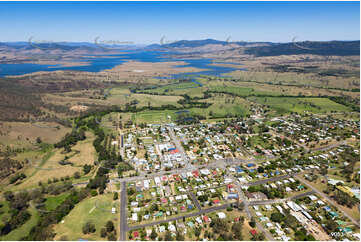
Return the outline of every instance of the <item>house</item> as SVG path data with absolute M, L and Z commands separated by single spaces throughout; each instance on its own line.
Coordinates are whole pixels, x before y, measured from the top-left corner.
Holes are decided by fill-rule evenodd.
M 203 215 L 203 220 L 205 223 L 209 223 L 210 222 L 210 218 L 209 217 L 205 215 L 204 217 Z
M 133 213 L 132 216 L 132 220 L 134 221 L 138 221 L 138 217 L 137 213 Z
M 251 229 L 250 232 L 252 236 L 255 236 L 257 233 L 258 232 L 254 229 Z
M 159 227 L 159 232 L 161 233 L 165 232 L 166 229 L 165 226 L 164 227 L 163 225 Z
M 260 192 L 256 192 L 250 193 L 247 191 L 246 190 L 245 194 L 250 201 L 259 200 L 267 200 L 267 197 L 264 193 Z
M 298 205 L 295 203 L 291 201 L 288 201 L 287 203 L 288 207 L 289 207 L 295 212 L 302 210 L 302 208 Z
M 169 224 L 168 229 L 169 231 L 174 232 L 176 231 L 176 227 L 172 224 Z
M 198 224 L 202 224 L 202 220 L 201 217 L 196 217 L 196 219 L 195 219 Z
M 238 194 L 234 193 L 229 193 L 227 199 L 238 199 Z
M 134 239 L 135 238 L 139 237 L 139 232 L 138 231 L 134 231 L 133 234 Z
M 226 218 L 226 214 L 222 212 L 220 212 L 218 213 L 217 214 L 220 219 L 222 219 Z

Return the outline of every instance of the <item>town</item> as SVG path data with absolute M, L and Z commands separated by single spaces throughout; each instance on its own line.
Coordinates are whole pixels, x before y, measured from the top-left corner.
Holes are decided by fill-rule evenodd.
M 114 149 L 125 155 L 125 161 L 134 168 L 126 172 L 118 172 L 119 178 L 112 178 L 109 186 L 121 187 L 120 222 L 127 225 L 121 225 L 121 239 L 138 240 L 281 240 L 359 240 L 359 172 L 358 164 L 359 122 L 337 119 L 327 116 L 291 114 L 287 116 L 267 119 L 263 118 L 232 119 L 214 123 L 203 123 L 191 125 L 177 125 L 173 123 L 149 124 L 138 127 L 134 124 L 112 136 Z

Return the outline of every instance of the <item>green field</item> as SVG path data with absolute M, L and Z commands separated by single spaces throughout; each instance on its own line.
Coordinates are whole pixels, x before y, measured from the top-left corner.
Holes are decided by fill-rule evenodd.
M 29 234 L 30 230 L 37 224 L 39 217 L 39 215 L 35 208 L 31 207 L 28 210 L 31 215 L 30 219 L 24 224 L 20 227 L 14 230 L 13 230 L 8 234 L 2 237 L 1 236 L 1 240 L 10 241 L 18 241 L 23 237 Z
M 144 90 L 144 92 L 151 93 L 172 93 L 178 90 L 182 90 L 184 92 L 185 89 L 195 88 L 199 87 L 199 85 L 195 83 L 191 82 L 182 82 L 180 83 L 175 83 L 167 85 L 152 89 Z
M 45 207 L 46 209 L 50 211 L 55 209 L 58 206 L 65 201 L 69 194 L 70 193 L 64 193 L 62 194 L 57 196 L 51 197 L 46 198 Z
M 137 123 L 139 124 L 140 123 L 167 123 L 174 120 L 176 118 L 175 111 L 171 110 L 166 110 L 160 111 L 154 110 L 156 111 L 151 110 L 147 111 L 144 111 L 132 114 L 132 120 Z M 171 118 L 169 121 L 168 116 L 172 117 Z
M 114 202 L 113 201 L 113 194 L 105 194 L 83 200 L 79 203 L 75 207 L 68 215 L 63 218 L 64 222 L 57 224 L 54 228 L 56 235 L 55 239 L 58 240 L 63 236 L 66 236 L 68 240 L 79 240 L 80 238 L 90 240 L 103 240 L 105 239 L 100 237 L 100 231 L 105 225 L 107 221 L 112 220 L 116 228 L 118 228 L 117 224 L 117 220 L 119 216 L 119 204 Z M 82 232 L 82 228 L 84 224 L 89 221 L 95 224 L 96 230 L 93 234 L 84 235 Z M 111 209 L 113 206 L 116 207 L 117 213 L 113 214 L 111 213 Z
M 332 101 L 327 98 L 301 98 L 279 97 L 250 97 L 249 100 L 265 105 L 269 106 L 270 108 L 275 110 L 278 114 L 282 114 L 292 112 L 302 113 L 306 111 L 314 113 L 328 113 L 332 111 L 335 112 L 348 112 L 352 110 L 350 108 Z

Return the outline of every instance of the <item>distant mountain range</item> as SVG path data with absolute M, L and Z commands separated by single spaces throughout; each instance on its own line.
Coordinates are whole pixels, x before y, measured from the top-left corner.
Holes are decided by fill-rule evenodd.
M 243 53 L 256 56 L 271 56 L 286 55 L 307 54 L 343 56 L 356 55 L 360 55 L 360 41 L 311 41 L 284 43 L 260 42 L 235 42 L 221 41 L 213 39 L 205 39 L 203 40 L 182 40 L 164 44 L 140 45 L 109 45 L 84 42 L 67 42 L 45 43 L 15 42 L 0 42 L 0 53 L 9 52 L 22 52 L 27 53 L 47 51 L 60 52 L 88 53 L 103 52 L 120 50 L 153 50 L 168 51 L 170 50 L 189 53 L 196 52 L 207 52 L 228 50 L 237 49 L 242 49 Z

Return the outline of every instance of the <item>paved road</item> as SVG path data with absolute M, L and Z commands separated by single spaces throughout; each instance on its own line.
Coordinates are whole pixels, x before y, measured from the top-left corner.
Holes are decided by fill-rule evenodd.
M 126 182 L 122 182 L 121 186 L 120 199 L 120 241 L 125 241 L 126 239 L 126 232 L 128 231 L 127 218 L 127 202 L 126 197 L 127 193 Z
M 180 142 L 178 138 L 176 136 L 174 132 L 174 131 L 173 127 L 168 127 L 169 133 L 171 138 L 175 144 L 176 147 L 179 151 L 182 157 L 182 160 L 186 162 L 187 163 L 186 167 L 189 168 L 193 168 L 193 165 L 190 163 L 188 158 L 184 150 L 183 146 Z
M 289 200 L 293 200 L 297 199 L 314 194 L 315 192 L 313 191 L 309 191 L 304 193 L 296 195 L 283 199 L 278 199 L 266 200 L 250 201 L 249 204 L 251 206 L 260 205 L 264 205 L 277 203 L 281 203 Z
M 252 186 L 257 185 L 264 184 L 268 182 L 273 182 L 281 180 L 288 178 L 290 178 L 290 177 L 295 175 L 298 173 L 290 173 L 290 174 L 279 176 L 273 177 L 266 179 L 261 180 L 247 183 L 246 185 L 248 186 Z
M 193 217 L 195 216 L 199 216 L 203 214 L 214 212 L 220 210 L 225 209 L 233 204 L 234 203 L 227 203 L 219 206 L 215 206 L 205 209 L 200 210 L 200 211 L 174 217 L 163 220 L 156 221 L 145 224 L 137 225 L 128 227 L 128 230 L 131 230 L 138 229 L 150 226 L 153 226 L 162 223 L 167 223 L 173 221 L 179 220 L 185 218 Z
M 188 192 L 193 202 L 198 209 L 198 210 L 202 210 L 202 209 L 196 197 L 193 193 L 193 192 L 190 191 Z
M 300 181 L 308 186 L 320 196 L 326 200 L 328 202 L 342 211 L 345 216 L 349 219 L 355 224 L 359 227 L 360 227 L 360 225 L 359 221 L 357 221 L 345 212 L 344 209 L 331 198 L 322 192 L 320 191 L 311 184 L 304 179 L 300 176 L 297 176 L 297 177 Z

